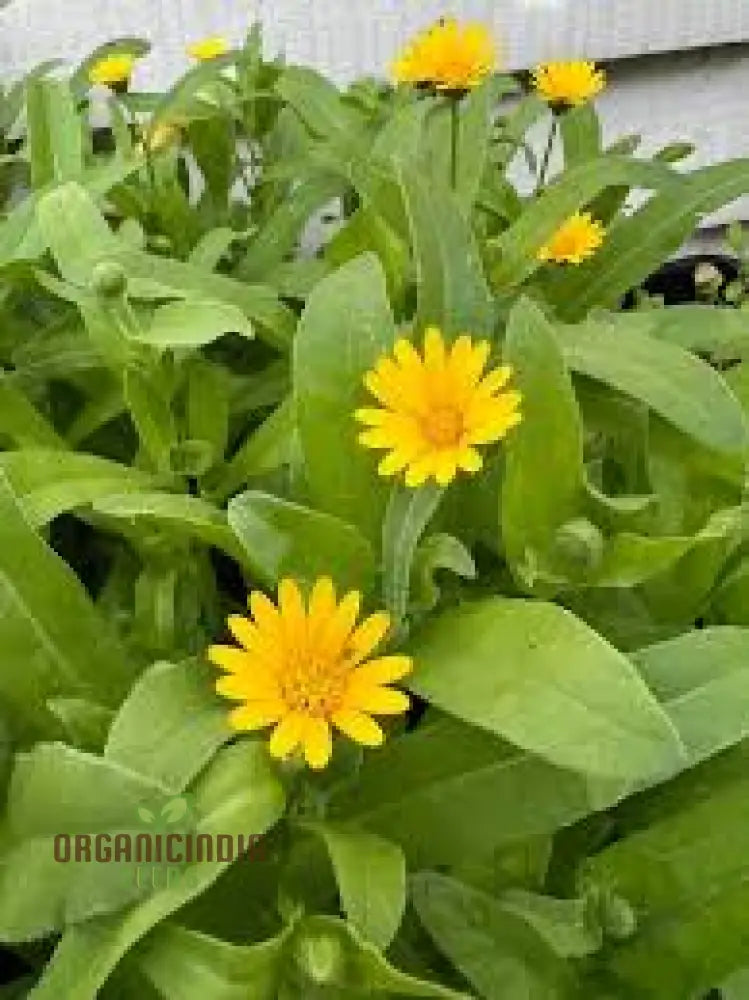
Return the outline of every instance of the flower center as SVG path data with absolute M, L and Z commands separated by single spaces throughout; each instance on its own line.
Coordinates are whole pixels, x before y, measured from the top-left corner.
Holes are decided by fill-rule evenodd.
M 327 717 L 339 708 L 345 691 L 346 666 L 339 659 L 331 660 L 306 653 L 289 661 L 281 683 L 283 699 L 291 710 L 318 717 Z
M 463 417 L 461 412 L 453 406 L 442 406 L 434 409 L 423 418 L 422 428 L 424 434 L 432 444 L 438 447 L 448 447 L 457 445 L 463 432 Z

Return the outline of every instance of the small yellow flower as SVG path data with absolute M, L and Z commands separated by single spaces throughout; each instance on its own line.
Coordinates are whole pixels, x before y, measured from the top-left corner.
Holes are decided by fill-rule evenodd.
M 407 339 L 399 339 L 394 346 L 394 357 L 382 357 L 374 369 L 365 375 L 365 385 L 384 407 L 356 410 L 356 419 L 369 427 L 358 438 L 363 445 L 390 452 L 380 461 L 378 472 L 386 477 L 405 470 L 405 482 L 408 487 L 419 487 L 432 477 L 441 485 L 448 485 L 460 470 L 473 474 L 482 467 L 482 458 L 476 446 L 496 442 L 520 421 L 521 393 L 505 388 L 513 372 L 506 365 L 483 374 L 490 350 L 488 341 L 473 342 L 468 335 L 459 336 L 448 351 L 439 330 L 433 327 L 426 331 L 422 357 Z
M 198 61 L 209 61 L 225 54 L 230 51 L 230 46 L 227 40 L 218 36 L 203 39 L 190 44 L 187 48 L 188 55 Z
M 128 82 L 132 74 L 136 60 L 135 56 L 131 54 L 114 54 L 100 58 L 89 70 L 89 81 L 93 84 L 109 86 L 114 86 Z
M 603 243 L 605 236 L 605 228 L 601 223 L 593 219 L 590 213 L 577 213 L 563 223 L 549 242 L 538 251 L 538 259 L 544 262 L 565 263 L 578 265 L 594 255 Z
M 154 128 L 148 127 L 144 136 L 144 147 L 151 153 L 160 152 L 178 144 L 181 140 L 183 127 L 187 122 L 176 119 L 172 121 L 164 121 L 157 124 Z
M 395 82 L 404 83 L 430 85 L 440 90 L 463 92 L 474 87 L 495 70 L 496 54 L 490 33 L 483 25 L 476 23 L 459 24 L 455 19 L 444 19 L 419 34 L 410 42 L 393 65 L 392 72 Z
M 298 583 L 287 578 L 278 585 L 278 607 L 261 592 L 252 592 L 249 599 L 251 618 L 236 614 L 228 619 L 229 628 L 240 647 L 220 645 L 209 647 L 208 659 L 227 673 L 216 682 L 217 693 L 241 703 L 228 715 L 231 727 L 242 732 L 274 726 L 269 750 L 275 758 L 285 759 L 301 747 L 308 765 L 317 770 L 327 765 L 332 753 L 331 725 L 358 743 L 375 748 L 383 742 L 384 732 L 371 716 L 403 714 L 410 704 L 406 693 L 386 686 L 408 675 L 413 664 L 408 656 L 391 655 L 368 659 L 390 628 L 390 618 L 384 611 L 372 614 L 357 626 L 361 597 L 355 590 L 337 600 L 333 581 L 325 576 L 316 580 L 306 607 Z
M 606 77 L 604 72 L 596 67 L 595 62 L 585 61 L 572 61 L 570 62 L 552 62 L 538 66 L 532 74 L 532 82 L 537 93 L 552 106 L 570 107 L 583 104 L 590 100 L 603 90 L 606 84 Z

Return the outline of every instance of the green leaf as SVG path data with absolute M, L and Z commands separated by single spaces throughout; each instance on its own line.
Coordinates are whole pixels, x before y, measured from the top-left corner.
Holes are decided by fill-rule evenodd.
M 290 935 L 289 928 L 267 941 L 247 946 L 234 945 L 166 921 L 151 933 L 138 951 L 137 960 L 139 967 L 166 1000 L 257 1000 L 276 1000 L 285 949 Z
M 202 358 L 192 358 L 187 371 L 187 418 L 188 434 L 191 439 L 207 442 L 211 449 L 211 464 L 216 465 L 222 462 L 228 444 L 230 412 L 230 380 L 225 369 Z
M 615 331 L 605 323 L 592 321 L 587 324 L 560 328 L 559 338 L 568 365 L 574 370 L 644 402 L 664 419 L 709 448 L 725 453 L 746 454 L 748 441 L 746 419 L 734 396 L 719 373 L 705 363 L 672 344 L 649 337 L 635 328 L 617 327 Z
M 34 1000 L 93 1000 L 119 961 L 150 930 L 211 886 L 227 867 L 225 862 L 203 860 L 187 866 L 171 884 L 121 914 L 115 914 L 78 924 L 66 931 L 34 992 Z M 191 799 L 198 819 L 198 833 L 261 836 L 279 820 L 285 807 L 283 788 L 271 768 L 265 746 L 257 742 L 247 740 L 221 749 L 198 780 Z
M 481 261 L 472 231 L 461 213 L 455 194 L 433 177 L 421 177 L 411 168 L 396 163 L 395 169 L 405 206 L 415 259 L 418 303 L 416 327 L 421 330 L 434 324 L 449 335 L 470 332 L 474 337 L 493 333 L 495 318 L 494 305 L 487 286 Z
M 673 186 L 675 175 L 666 167 L 619 157 L 605 156 L 576 166 L 567 171 L 532 204 L 526 208 L 518 220 L 497 239 L 494 245 L 498 261 L 492 273 L 493 286 L 503 289 L 512 288 L 533 274 L 541 265 L 538 252 L 549 240 L 565 220 L 588 203 L 606 188 L 624 185 L 651 189 L 667 184 Z
M 553 766 L 541 758 L 516 749 L 488 733 L 446 716 L 387 742 L 376 754 L 367 755 L 355 783 L 340 789 L 331 800 L 330 817 L 336 822 L 353 822 L 403 846 L 412 869 L 460 864 L 469 858 L 489 856 L 496 850 L 532 837 L 551 833 L 615 802 L 622 790 L 621 781 L 608 782 Z
M 236 333 L 248 338 L 253 338 L 253 328 L 242 311 L 237 306 L 217 301 L 205 301 L 194 299 L 188 299 L 180 302 L 172 302 L 157 308 L 154 312 L 148 328 L 144 330 L 141 338 L 144 342 L 159 348 L 197 348 L 211 343 L 227 333 Z
M 368 592 L 373 587 L 375 567 L 372 547 L 356 528 L 335 517 L 256 491 L 249 491 L 231 499 L 228 510 L 228 523 L 246 554 L 246 559 L 267 584 L 274 585 L 283 577 L 289 576 L 312 583 L 320 576 L 330 575 L 338 587 L 344 590 L 359 589 Z
M 226 721 L 227 705 L 217 697 L 212 689 L 215 672 L 204 663 L 189 661 L 180 664 L 158 663 L 140 677 L 112 722 L 104 753 L 106 758 L 122 767 L 141 774 L 175 792 L 181 792 L 231 735 Z
M 490 1000 L 503 997 L 526 997 L 530 1000 L 562 1000 L 567 994 L 571 979 L 569 971 L 540 935 L 528 924 L 487 894 L 471 888 L 454 879 L 434 873 L 423 873 L 412 878 L 412 895 L 419 917 L 439 947 L 479 993 Z
M 564 151 L 564 159 L 566 169 L 599 157 L 602 151 L 601 125 L 594 104 L 588 103 L 567 110 L 560 118 L 560 130 Z
M 69 182 L 40 195 L 36 210 L 39 226 L 44 239 L 51 251 L 62 277 L 66 280 L 81 287 L 87 287 L 91 279 L 93 268 L 99 262 L 115 254 L 122 247 L 110 229 L 90 194 L 78 183 Z
M 33 189 L 37 191 L 53 181 L 64 181 L 79 177 L 83 172 L 83 138 L 82 127 L 69 86 L 66 82 L 45 77 L 33 76 L 26 83 L 26 96 L 29 151 Z
M 19 501 L 10 488 L 6 477 L 0 472 L 0 640 L 3 652 L 0 674 L 0 695 L 13 709 L 13 723 L 19 735 L 29 730 L 38 732 L 49 719 L 46 702 L 53 697 L 79 697 L 107 706 L 116 705 L 129 685 L 133 669 L 105 622 L 99 618 L 83 587 L 73 572 L 41 539 L 28 521 Z
M 749 686 L 749 629 L 734 627 L 715 627 L 686 633 L 675 638 L 638 650 L 633 656 L 646 682 L 661 701 L 687 749 L 691 767 L 749 738 L 749 720 L 746 709 Z
M 0 439 L 11 442 L 14 446 L 54 449 L 64 449 L 65 444 L 52 426 L 28 399 L 11 374 L 0 372 Z
M 749 160 L 736 160 L 696 170 L 667 186 L 631 217 L 621 217 L 609 232 L 603 246 L 590 261 L 564 276 L 563 291 L 558 298 L 560 315 L 567 320 L 581 319 L 592 306 L 615 307 L 626 292 L 641 283 L 693 233 L 701 217 L 709 214 L 749 191 Z
M 496 598 L 466 603 L 430 622 L 415 638 L 411 649 L 416 667 L 409 687 L 438 707 L 502 737 L 557 764 L 591 775 L 641 781 L 680 765 L 684 752 L 673 726 L 658 705 L 628 659 L 576 617 L 560 607 L 542 602 Z
M 387 496 L 385 484 L 377 477 L 374 458 L 357 440 L 359 432 L 353 412 L 366 401 L 361 379 L 382 354 L 389 352 L 395 340 L 396 333 L 386 294 L 384 276 L 376 257 L 365 254 L 342 267 L 321 282 L 310 296 L 300 322 L 294 346 L 294 392 L 298 427 L 305 460 L 305 475 L 313 505 L 359 528 L 372 542 L 378 539 Z
M 394 938 L 403 916 L 406 902 L 406 864 L 402 850 L 395 844 L 375 835 L 356 829 L 324 822 L 312 822 L 304 825 L 323 839 L 329 854 L 339 887 L 343 910 L 351 923 L 363 937 L 384 951 Z
M 292 462 L 296 440 L 296 426 L 294 409 L 291 400 L 285 399 L 246 439 L 228 463 L 218 470 L 210 485 L 219 497 L 224 498 L 231 496 L 252 477 L 276 470 Z
M 385 516 L 382 535 L 382 555 L 383 597 L 396 625 L 402 624 L 408 609 L 412 568 L 418 543 L 439 505 L 446 490 L 433 484 L 414 490 L 397 483 L 392 489 Z
M 749 357 L 749 318 L 743 311 L 727 308 L 717 308 L 711 305 L 688 304 L 650 311 L 642 316 L 647 317 L 650 327 L 648 333 L 653 337 L 664 340 L 691 352 L 713 354 L 720 358 Z
M 125 369 L 123 381 L 123 395 L 142 445 L 150 460 L 155 471 L 167 474 L 171 468 L 171 451 L 177 440 L 177 432 L 171 408 L 154 374 L 144 368 L 133 365 Z
M 520 425 L 512 430 L 504 444 L 505 466 L 501 497 L 501 527 L 503 546 L 516 579 L 533 592 L 541 575 L 542 592 L 548 593 L 548 577 L 554 568 L 553 547 L 557 529 L 580 514 L 585 494 L 582 420 L 570 377 L 554 331 L 539 309 L 527 299 L 521 298 L 510 314 L 502 359 L 513 368 L 513 380 L 522 394 L 524 418 Z M 553 438 L 554 448 L 548 447 Z
M 590 878 L 612 887 L 634 907 L 638 915 L 638 933 L 613 951 L 606 966 L 611 977 L 623 989 L 642 998 L 699 997 L 746 961 L 745 916 L 749 902 L 747 859 L 749 855 L 749 791 L 744 770 L 732 782 L 681 802 L 680 807 L 657 818 L 645 828 L 602 850 L 590 863 Z
M 164 794 L 159 785 L 104 760 L 59 744 L 38 744 L 32 752 L 18 755 L 10 783 L 0 842 L 0 941 L 24 941 L 63 929 L 65 925 L 120 908 L 142 893 L 132 863 L 96 861 L 92 842 L 90 860 L 56 861 L 54 841 L 57 834 L 108 834 L 110 849 L 116 833 L 132 832 L 138 829 L 137 812 L 139 804 L 160 802 Z
M 148 489 L 153 482 L 146 473 L 93 455 L 60 451 L 51 451 L 45 448 L 26 448 L 22 450 L 0 453 L 0 467 L 18 498 L 26 517 L 35 528 L 43 527 L 61 514 L 87 505 L 99 498 L 116 493 L 135 493 Z
M 83 699 L 69 698 L 55 698 L 48 702 L 49 709 L 61 722 L 69 743 L 76 747 L 91 752 L 99 752 L 105 743 L 108 730 L 114 714 L 113 710 Z
M 319 73 L 310 68 L 298 66 L 287 66 L 275 83 L 275 92 L 292 108 L 314 138 L 327 140 L 339 151 L 352 151 L 362 145 L 362 120 L 350 105 L 345 104 L 335 86 Z
M 419 610 L 432 610 L 439 601 L 440 589 L 435 577 L 438 571 L 448 571 L 465 579 L 476 579 L 477 569 L 470 552 L 459 539 L 444 533 L 437 533 L 425 537 L 417 548 L 413 561 L 411 574 L 414 597 L 412 604 Z
M 500 77 L 491 75 L 479 86 L 473 89 L 461 103 L 460 113 L 456 181 L 456 196 L 464 215 L 469 218 L 477 198 L 488 157 L 492 132 L 492 122 L 499 100 L 517 87 L 512 77 Z

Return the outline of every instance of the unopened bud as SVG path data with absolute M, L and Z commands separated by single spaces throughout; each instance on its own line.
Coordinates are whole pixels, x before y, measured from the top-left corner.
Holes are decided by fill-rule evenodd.
M 122 296 L 127 288 L 127 278 L 124 270 L 121 265 L 113 261 L 102 261 L 95 266 L 92 273 L 91 286 L 96 294 L 106 298 Z

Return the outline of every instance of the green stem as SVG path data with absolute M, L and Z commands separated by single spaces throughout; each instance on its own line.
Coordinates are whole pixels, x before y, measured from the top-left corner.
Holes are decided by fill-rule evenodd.
M 458 150 L 460 121 L 459 114 L 459 98 L 451 95 L 448 99 L 450 103 L 451 121 L 451 146 L 450 169 L 450 183 L 454 191 L 457 187 Z
M 545 184 L 550 164 L 551 156 L 557 129 L 557 116 L 552 111 L 552 119 L 541 165 L 538 177 L 537 191 L 540 192 Z

